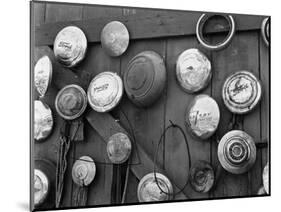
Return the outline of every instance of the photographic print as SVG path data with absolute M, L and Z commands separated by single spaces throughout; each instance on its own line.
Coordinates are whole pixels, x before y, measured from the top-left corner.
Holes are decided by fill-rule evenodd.
M 126 205 L 155 203 L 270 196 L 270 17 L 262 14 L 258 15 L 141 8 L 35 1 L 30 2 L 31 66 L 30 74 L 31 84 L 31 142 L 30 199 L 31 211 Z

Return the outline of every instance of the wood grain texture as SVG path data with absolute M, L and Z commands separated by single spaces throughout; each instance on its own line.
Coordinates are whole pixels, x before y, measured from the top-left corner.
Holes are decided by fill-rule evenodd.
M 57 141 L 62 120 L 55 112 L 54 99 L 59 89 L 68 84 L 79 84 L 86 90 L 92 78 L 104 71 L 112 71 L 122 76 L 131 58 L 141 51 L 150 50 L 156 51 L 165 59 L 168 79 L 167 84 L 162 96 L 149 108 L 139 108 L 132 104 L 125 93 L 120 103 L 110 114 L 111 119 L 118 122 L 104 122 L 104 117 L 90 115 L 94 112 L 88 106 L 86 114 L 84 141 L 75 143 L 69 155 L 69 168 L 77 158 L 83 155 L 89 155 L 96 161 L 97 169 L 97 176 L 89 188 L 88 206 L 116 203 L 116 194 L 122 191 L 124 178 L 122 174 L 123 166 L 119 172 L 122 185 L 117 192 L 117 170 L 109 162 L 107 157 L 105 140 L 115 131 L 127 132 L 130 136 L 135 135 L 137 152 L 133 152 L 126 199 L 126 203 L 137 203 L 137 188 L 139 180 L 146 174 L 153 171 L 153 158 L 158 140 L 165 127 L 168 126 L 170 120 L 186 129 L 184 122 L 184 116 L 187 105 L 191 102 L 195 95 L 186 94 L 176 82 L 175 73 L 175 65 L 177 57 L 182 51 L 188 48 L 198 48 L 205 53 L 212 63 L 213 78 L 208 87 L 201 92 L 211 95 L 218 103 L 221 111 L 221 119 L 217 133 L 207 141 L 199 141 L 193 137 L 185 130 L 191 150 L 192 163 L 201 158 L 211 163 L 216 171 L 220 166 L 217 156 L 217 142 L 224 134 L 230 130 L 229 125 L 233 116 L 222 103 L 221 90 L 225 79 L 231 74 L 238 70 L 250 70 L 261 80 L 263 88 L 262 101 L 255 110 L 239 119 L 240 127 L 253 136 L 256 142 L 269 142 L 269 79 L 269 52 L 258 32 L 263 16 L 234 15 L 238 30 L 229 46 L 221 51 L 211 52 L 202 48 L 197 41 L 195 35 L 195 28 L 197 20 L 201 13 L 179 11 L 151 10 L 131 8 L 52 4 L 48 3 L 45 7 L 45 13 L 42 5 L 37 6 L 34 22 L 37 26 L 35 32 L 36 45 L 52 45 L 55 36 L 62 27 L 73 24 L 82 28 L 89 40 L 87 53 L 85 59 L 75 68 L 68 70 L 54 60 L 52 48 L 46 47 L 35 48 L 32 66 L 44 54 L 49 55 L 54 61 L 54 76 L 52 84 L 46 95 L 42 100 L 49 105 L 54 113 L 55 126 L 53 131 L 46 141 L 34 145 L 35 155 L 40 155 L 55 162 L 57 151 Z M 261 176 L 262 170 L 268 160 L 268 148 L 258 149 L 256 162 L 251 172 L 241 175 L 234 175 L 223 171 L 215 188 L 206 194 L 201 194 L 194 191 L 189 187 L 175 199 L 189 199 L 254 195 L 261 184 Z M 187 153 L 182 136 L 178 130 L 171 129 L 167 133 L 159 151 L 157 169 L 164 174 L 173 182 L 175 190 L 184 185 L 188 171 Z M 113 20 L 123 21 L 128 28 L 131 38 L 128 49 L 121 57 L 113 58 L 107 55 L 103 50 L 100 44 L 100 31 L 105 24 Z M 70 170 L 68 168 L 66 183 L 67 187 L 63 201 L 63 206 L 69 207 L 73 198 L 73 185 Z M 221 30 L 213 29 L 215 25 L 211 24 L 205 28 L 212 41 L 221 40 L 222 36 Z M 121 111 L 125 112 L 129 120 L 129 124 Z M 227 30 L 227 26 L 223 25 L 222 31 Z M 34 98 L 38 100 L 38 95 L 34 92 Z M 131 123 L 134 133 L 131 132 Z
M 125 128 L 121 127 L 111 115 L 107 113 L 99 113 L 94 111 L 90 111 L 87 115 L 87 119 L 90 124 L 98 133 L 103 139 L 104 142 L 106 143 L 111 135 L 116 133 L 118 132 L 122 132 L 128 135 L 128 133 L 123 129 Z M 131 165 L 131 169 L 134 174 L 139 180 L 144 176 L 149 173 L 153 172 L 153 160 L 146 152 L 142 146 L 138 143 L 136 143 L 132 150 L 131 155 L 132 158 L 137 157 L 136 154 L 138 153 L 139 160 L 139 164 L 137 164 Z M 163 173 L 168 177 L 172 175 L 172 173 L 167 173 L 157 165 L 156 166 L 157 170 L 161 173 Z M 173 182 L 172 183 L 174 184 L 175 188 L 177 188 L 177 183 Z M 181 193 L 179 196 L 184 197 L 185 195 Z
M 126 130 L 120 126 L 117 122 L 117 120 L 112 117 L 109 113 L 100 113 L 93 110 L 91 110 L 86 114 L 86 118 L 87 120 L 90 124 L 98 133 L 103 139 L 103 140 L 106 145 L 112 135 L 119 132 L 125 134 L 130 137 Z
M 52 113 L 54 120 L 54 124 L 52 132 L 50 136 L 45 140 L 39 142 L 35 142 L 35 157 L 40 156 L 47 159 L 52 161 L 52 162 L 56 163 L 56 155 L 58 148 L 58 144 L 57 144 L 59 137 L 60 130 L 60 126 L 62 122 L 62 118 L 59 117 L 56 113 L 55 107 L 54 103 L 57 92 L 57 89 L 52 86 L 50 86 L 46 94 L 43 98 L 40 98 L 41 101 L 49 106 L 52 111 Z M 44 55 L 49 52 L 47 52 L 49 48 L 35 48 L 34 55 L 34 64 Z M 39 99 L 38 95 L 36 95 L 34 100 L 39 100 Z M 36 93 L 34 87 L 34 92 L 32 93 Z
M 113 167 L 107 157 L 106 149 L 106 145 L 103 141 L 99 134 L 89 125 L 85 124 L 85 141 L 75 143 L 75 160 L 83 156 L 90 156 L 94 161 L 96 165 L 96 175 L 93 181 L 89 186 L 88 191 L 88 200 L 87 205 L 91 206 L 98 205 L 111 204 L 111 193 L 112 189 L 111 185 L 113 173 Z
M 85 136 L 85 142 L 77 143 L 76 150 L 76 157 L 77 157 L 86 152 L 92 157 L 103 163 L 104 164 L 98 164 L 97 177 L 96 179 L 90 187 L 88 191 L 88 205 L 102 205 L 107 204 L 114 203 L 114 199 L 112 199 L 113 193 L 112 195 L 113 190 L 114 176 L 113 166 L 110 162 L 107 156 L 106 150 L 106 146 L 103 140 L 99 134 L 94 130 L 90 130 L 90 126 L 86 121 Z M 89 45 L 88 47 L 87 54 L 85 58 L 75 70 L 79 79 L 83 81 L 86 91 L 91 80 L 98 74 L 105 71 L 110 71 L 118 73 L 120 68 L 118 63 L 120 63 L 118 58 L 112 58 L 105 54 L 103 50 L 100 45 Z M 87 112 L 92 111 L 92 110 L 89 106 Z M 107 126 L 102 126 L 105 128 Z
M 153 159 L 154 155 L 157 145 L 157 143 L 164 129 L 165 103 L 166 96 L 163 93 L 158 100 L 157 100 L 150 106 L 145 108 L 141 108 L 134 105 L 128 98 L 126 94 L 124 94 L 119 108 L 126 114 L 133 129 L 136 140 L 135 142 L 140 145 L 149 156 Z M 157 53 L 165 60 L 166 45 L 164 40 L 145 40 L 141 41 L 132 41 L 124 55 L 122 56 L 121 63 L 121 68 L 122 72 L 121 75 L 122 77 L 124 72 L 127 68 L 127 65 L 132 58 L 139 53 L 143 51 L 153 51 Z M 159 151 L 158 160 L 158 165 L 163 169 L 163 152 L 162 145 Z M 128 126 L 128 121 L 122 115 L 120 120 L 123 125 Z M 152 172 L 153 168 L 149 171 Z
M 103 6 L 93 5 L 95 6 L 88 5 L 87 6 L 83 6 L 83 18 L 84 20 L 95 19 L 103 18 L 108 17 L 118 17 L 122 16 L 122 8 L 117 7 Z
M 34 25 L 36 26 L 40 26 L 40 25 L 45 23 L 45 15 L 46 7 L 46 3 L 33 2 L 32 4 L 33 6 L 34 18 L 33 16 L 34 21 Z
M 52 111 L 53 118 L 54 120 L 54 124 L 52 132 L 44 141 L 40 142 L 34 142 L 34 157 L 41 157 L 51 161 L 56 165 L 59 147 L 60 129 L 63 124 L 63 120 L 56 112 L 55 106 L 54 104 L 56 96 L 58 90 L 53 83 L 48 90 L 45 96 L 39 100 L 49 105 Z M 72 191 L 72 181 L 71 174 L 68 167 L 67 171 L 65 175 L 65 181 L 64 194 L 62 200 L 62 207 L 70 205 L 70 195 Z M 45 48 L 41 48 L 35 49 L 35 62 L 44 55 L 49 54 L 49 48 L 47 47 Z M 73 161 L 70 159 L 74 152 L 72 147 L 70 148 L 68 156 L 68 166 L 72 166 Z M 53 81 L 57 81 L 55 79 L 56 74 Z M 57 70 L 55 67 L 54 72 Z
M 261 120 L 260 125 L 261 129 L 260 132 L 261 140 L 262 142 L 266 142 L 270 145 L 266 148 L 261 149 L 261 155 L 262 159 L 261 164 L 261 169 L 263 170 L 267 162 L 270 161 L 269 155 L 269 151 L 271 147 L 270 132 L 270 73 L 270 59 L 269 55 L 270 51 L 270 47 L 267 47 L 264 42 L 261 36 L 259 36 L 259 44 L 260 50 L 259 48 L 260 75 L 260 79 L 262 83 L 263 87 L 263 93 L 262 100 L 260 106 L 261 115 L 260 113 Z
M 74 7 L 67 5 L 46 4 L 45 19 L 45 23 L 48 23 L 67 20 L 81 20 L 82 15 L 82 11 L 78 7 Z M 53 51 L 49 47 L 48 51 L 48 55 L 51 59 L 54 66 L 55 67 L 53 77 L 53 83 L 58 90 L 65 86 L 69 84 L 76 84 L 81 85 L 81 84 L 76 74 L 70 70 L 65 68 L 58 63 L 54 58 Z M 67 168 L 65 173 L 64 188 L 62 199 L 61 207 L 67 207 L 71 206 L 72 202 L 72 193 L 73 183 L 71 174 L 72 166 L 75 161 L 74 159 L 75 155 L 75 145 L 71 144 L 71 146 L 68 155 L 67 162 L 68 160 Z M 57 122 L 59 129 L 62 125 L 62 121 L 61 123 Z M 60 116 L 57 114 L 56 112 L 56 116 Z M 60 138 L 58 137 L 58 135 L 56 139 Z M 56 143 L 58 144 L 58 139 Z M 35 38 L 36 40 L 36 35 Z
M 137 141 L 152 158 L 156 149 L 157 143 L 164 129 L 164 123 L 165 97 L 164 92 L 151 106 L 144 108 L 138 107 L 133 104 L 127 97 L 125 92 L 120 104 L 120 108 L 127 116 L 132 125 L 136 139 L 136 143 Z M 153 51 L 157 53 L 165 60 L 165 44 L 164 40 L 159 40 L 155 41 L 151 40 L 144 40 L 146 41 L 131 42 L 129 47 L 126 52 L 122 57 L 121 63 L 122 77 L 124 72 L 127 68 L 127 65 L 132 58 L 139 53 L 143 51 Z M 163 167 L 163 158 L 159 157 L 159 165 Z M 121 123 L 128 125 L 127 120 L 121 119 Z
M 131 170 L 130 170 L 129 174 L 129 178 L 127 190 L 125 198 L 125 203 L 138 203 L 138 199 L 136 193 L 138 186 L 139 180 Z
M 65 21 L 72 21 L 77 20 L 75 21 L 82 20 L 82 12 L 83 6 L 79 5 L 64 4 L 60 4 L 56 3 L 57 4 L 47 3 L 46 6 L 46 15 L 45 22 L 48 23 L 53 23 Z
M 243 41 L 249 45 L 248 55 L 252 55 L 248 59 L 248 63 L 246 69 L 253 73 L 260 80 L 259 65 L 259 37 L 257 32 L 248 32 L 247 35 L 242 36 L 245 37 L 245 41 Z M 252 111 L 244 116 L 244 120 L 243 127 L 246 132 L 251 135 L 256 143 L 260 142 L 261 138 L 259 132 L 261 128 L 260 123 L 260 105 L 256 105 L 258 106 Z M 257 149 L 257 156 L 256 161 L 253 167 L 248 174 L 248 191 L 247 195 L 255 195 L 260 187 L 262 181 L 262 177 L 261 162 L 262 162 L 261 157 L 261 149 Z
M 75 21 L 75 19 L 79 19 L 80 16 L 75 17 L 76 13 L 73 13 L 73 17 L 67 21 L 65 21 L 42 25 L 36 28 L 36 34 L 35 45 L 51 45 L 57 33 L 64 27 L 71 25 L 75 25 L 81 28 L 85 33 L 89 42 L 100 42 L 100 33 L 106 23 L 113 21 L 120 21 L 124 23 L 128 29 L 131 39 L 135 39 L 154 38 L 174 36 L 193 35 L 195 34 L 197 20 L 202 13 L 196 12 L 182 13 L 178 13 L 174 11 L 169 12 L 167 11 L 162 14 L 153 14 L 145 16 L 126 16 L 103 18 L 79 21 Z M 260 29 L 260 25 L 263 17 L 240 15 L 234 17 L 237 24 L 237 31 L 252 30 Z M 57 16 L 46 13 L 46 22 L 53 22 L 53 16 L 57 18 Z M 225 27 L 218 29 L 210 29 L 209 33 L 219 32 L 229 30 Z M 51 10 L 50 6 L 47 5 L 47 12 L 49 9 L 53 13 L 57 13 L 61 12 L 62 19 L 64 19 L 63 13 L 60 9 Z M 80 8 L 74 8 L 80 11 Z
M 33 64 L 34 67 L 36 63 L 38 59 L 46 55 L 47 56 L 49 57 L 52 63 L 53 71 L 52 75 L 51 88 L 61 89 L 65 86 L 71 84 L 76 84 L 81 86 L 85 88 L 84 83 L 83 80 L 78 77 L 77 72 L 75 72 L 61 65 L 55 58 L 53 51 L 50 47 L 46 46 L 42 46 L 35 48 L 36 59 L 37 59 Z
M 217 133 L 219 140 L 227 131 L 231 130 L 229 123 L 231 122 L 232 116 L 223 103 L 221 95 L 222 87 L 225 80 L 228 76 L 240 70 L 248 70 L 253 73 L 258 77 L 258 72 L 259 68 L 258 63 L 258 49 L 257 34 L 254 32 L 242 32 L 236 34 L 230 45 L 222 51 L 212 53 L 212 63 L 215 70 L 215 74 L 212 82 L 212 95 L 216 98 L 219 103 L 223 116 L 220 122 L 219 129 Z M 257 182 L 261 176 L 257 176 L 260 170 L 255 169 L 256 173 L 247 173 L 240 175 L 234 175 L 223 171 L 221 179 L 213 193 L 214 197 L 233 196 L 246 196 L 256 192 Z M 259 132 L 260 128 L 259 124 L 260 120 L 259 115 L 259 108 L 249 114 L 243 116 L 238 116 L 238 123 L 241 129 L 243 129 L 251 135 L 257 141 L 259 141 Z M 219 165 L 217 158 L 217 144 L 212 145 L 212 153 L 213 163 L 215 167 Z
M 211 193 L 211 197 L 222 197 L 228 194 L 227 193 L 224 188 L 225 184 L 224 178 L 227 174 L 221 166 L 218 160 L 217 155 L 217 149 L 218 143 L 221 138 L 229 129 L 229 125 L 231 121 L 232 116 L 231 114 L 224 105 L 221 95 L 221 93 L 224 81 L 233 71 L 228 66 L 230 60 L 231 63 L 232 59 L 227 60 L 227 55 L 231 53 L 230 46 L 222 51 L 216 52 L 212 52 L 211 54 L 212 74 L 213 72 L 211 83 L 212 81 L 211 88 L 212 86 L 211 92 L 212 96 L 217 102 L 219 106 L 220 110 L 221 117 L 219 125 L 217 130 L 213 138 L 213 139 L 210 151 L 211 151 L 211 163 L 216 170 L 216 178 L 220 179 L 216 182 L 216 186 Z M 222 36 L 218 36 L 213 35 L 212 40 L 214 41 L 221 40 Z M 222 171 L 218 174 L 218 170 Z M 217 175 L 219 174 L 222 176 Z
M 188 94 L 181 88 L 176 79 L 176 62 L 179 55 L 185 50 L 192 48 L 198 48 L 199 44 L 194 36 L 190 36 L 185 38 L 178 38 L 168 39 L 167 44 L 167 62 L 168 78 L 165 119 L 166 125 L 168 127 L 170 119 L 174 123 L 179 125 L 185 130 L 190 149 L 192 161 L 193 164 L 197 160 L 205 160 L 209 163 L 210 157 L 209 148 L 210 150 L 210 140 L 202 141 L 190 135 L 187 130 L 185 123 L 185 116 L 187 108 L 196 95 L 197 94 Z M 166 133 L 165 142 L 165 169 L 169 172 L 173 173 L 172 180 L 179 182 L 180 185 L 184 185 L 188 177 L 188 171 L 190 167 L 188 167 L 188 155 L 183 136 L 181 135 L 179 131 L 175 129 L 172 129 Z M 200 198 L 207 198 L 209 194 L 203 194 L 195 192 L 189 185 L 186 189 L 191 199 Z M 206 88 L 200 93 L 204 93 L 208 94 L 210 89 Z

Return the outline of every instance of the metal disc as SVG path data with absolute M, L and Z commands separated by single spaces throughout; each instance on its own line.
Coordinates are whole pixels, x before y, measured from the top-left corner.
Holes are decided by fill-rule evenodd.
M 58 61 L 67 67 L 72 67 L 78 64 L 85 56 L 87 48 L 87 40 L 85 35 L 83 31 L 79 28 L 75 26 L 70 26 L 63 28 L 57 35 L 54 42 L 54 54 Z
M 145 107 L 149 106 L 155 102 L 162 94 L 165 87 L 166 81 L 166 69 L 164 61 L 162 57 L 157 53 L 153 51 L 145 51 L 138 54 L 132 58 L 128 64 L 123 76 L 125 90 L 129 99 L 136 105 L 141 107 Z
M 232 130 L 223 136 L 219 143 L 218 148 L 218 157 L 221 164 L 224 169 L 234 174 L 241 174 L 246 172 L 254 165 L 256 158 L 256 147 L 253 138 L 245 132 L 240 130 Z
M 270 27 L 269 24 L 269 18 L 265 18 L 262 22 L 261 27 L 261 31 L 262 37 L 266 45 L 269 46 L 270 31 L 269 28 Z
M 41 170 L 37 169 L 35 169 L 34 172 L 34 205 L 36 206 L 41 204 L 46 200 L 49 190 L 49 181 L 46 175 Z
M 50 85 L 52 77 L 52 69 L 53 69 L 51 60 L 50 59 L 48 56 L 44 56 L 40 58 L 35 65 L 34 70 L 34 84 L 41 98 L 42 97 L 43 97 L 47 91 L 49 85 Z
M 167 177 L 162 174 L 158 173 L 156 173 L 156 175 L 157 181 L 162 190 L 165 192 L 164 194 L 159 188 L 155 180 L 154 173 L 149 173 L 142 178 L 139 183 L 137 193 L 139 202 L 163 201 L 165 201 L 170 200 L 172 196 L 165 193 L 173 194 L 173 188 L 171 183 Z
M 55 101 L 55 106 L 58 113 L 61 117 L 67 120 L 72 120 L 77 118 L 81 116 L 85 110 L 87 106 L 87 99 L 85 91 L 80 86 L 72 84 L 73 85 L 68 85 L 61 89 L 57 95 Z
M 196 34 L 197 38 L 201 45 L 207 49 L 212 50 L 220 50 L 226 47 L 231 41 L 232 40 L 235 33 L 236 28 L 234 19 L 231 15 L 219 14 L 202 14 L 198 20 L 197 22 L 196 29 Z M 213 45 L 208 43 L 204 37 L 203 34 L 203 30 L 206 23 L 210 18 L 214 17 L 215 16 L 219 16 L 225 19 L 228 23 L 230 27 L 229 33 L 223 41 Z
M 72 168 L 72 178 L 74 182 L 78 185 L 82 187 L 85 186 L 87 186 L 93 181 L 96 174 L 96 167 L 94 162 L 92 158 L 88 156 L 83 156 L 76 160 Z
M 87 94 L 88 100 L 89 103 L 92 108 L 93 109 L 98 112 L 106 112 L 114 108 L 119 102 L 120 101 L 123 94 L 123 84 L 121 79 L 116 73 L 108 72 L 103 72 L 99 74 L 91 81 L 91 82 L 88 88 Z
M 187 109 L 185 120 L 188 129 L 192 134 L 193 135 L 203 140 L 208 138 L 213 135 L 217 128 L 220 120 L 220 111 L 218 105 L 214 99 L 207 95 L 203 94 L 196 96 Z
M 34 200 L 33 198 L 34 203 L 34 207 L 37 209 L 40 208 L 44 209 L 48 208 L 52 208 L 54 207 L 55 199 L 55 176 L 56 168 L 54 164 L 50 161 L 45 159 L 39 158 L 35 158 L 34 163 L 33 188 Z
M 130 140 L 126 134 L 122 133 L 116 133 L 110 137 L 108 142 L 107 145 L 107 153 L 109 158 L 112 163 L 116 164 L 120 164 L 125 162 L 129 157 L 131 152 L 131 148 L 132 148 Z
M 180 54 L 177 60 L 176 67 L 176 73 L 177 79 L 180 85 L 186 92 L 191 93 L 197 92 L 203 89 L 207 86 L 210 81 L 212 75 L 211 68 L 211 64 L 207 57 L 201 52 L 197 49 L 188 49 Z
M 267 163 L 263 170 L 263 183 L 264 189 L 267 194 L 269 194 L 269 164 L 267 161 Z
M 34 139 L 38 141 L 42 140 L 48 137 L 50 134 L 52 130 L 54 122 L 53 119 L 52 112 L 48 105 L 38 100 L 35 100 L 34 103 Z
M 257 193 L 257 195 L 265 195 L 266 193 L 266 192 L 263 186 L 261 187 L 260 187 Z
M 113 21 L 107 24 L 106 24 L 101 33 L 101 41 L 102 47 L 106 52 L 109 55 L 113 57 L 119 56 L 123 54 L 126 50 L 129 44 L 129 33 L 125 25 L 122 23 L 118 21 Z
M 196 163 L 192 165 L 190 172 L 190 182 L 193 189 L 198 192 L 205 193 L 209 191 L 212 187 L 214 184 L 215 177 L 214 176 L 214 172 L 212 167 L 208 162 L 201 160 L 197 161 L 196 162 Z
M 247 71 L 238 71 L 232 75 L 227 78 L 223 86 L 222 95 L 225 106 L 233 113 L 240 114 L 244 114 L 249 112 L 254 109 L 259 102 L 261 98 L 262 89 L 259 81 L 251 72 Z

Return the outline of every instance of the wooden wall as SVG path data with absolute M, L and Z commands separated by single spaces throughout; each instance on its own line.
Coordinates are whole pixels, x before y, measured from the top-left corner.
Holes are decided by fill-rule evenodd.
M 253 137 L 256 142 L 269 142 L 269 51 L 261 37 L 259 26 L 263 17 L 257 16 L 235 15 L 238 28 L 241 27 L 228 47 L 222 51 L 214 52 L 203 49 L 198 42 L 194 33 L 197 19 L 201 13 L 138 9 L 134 8 L 108 7 L 84 5 L 44 3 L 34 3 L 34 37 L 37 49 L 46 41 L 50 48 L 53 48 L 47 37 L 43 43 L 41 31 L 45 30 L 44 26 L 58 26 L 57 23 L 88 23 L 82 21 L 95 20 L 105 20 L 110 19 L 134 21 L 136 28 L 128 28 L 131 35 L 137 38 L 131 40 L 128 48 L 123 56 L 116 58 L 112 58 L 105 54 L 99 42 L 89 42 L 89 46 L 85 60 L 73 71 L 81 80 L 91 78 L 103 71 L 110 71 L 115 72 L 122 76 L 129 60 L 138 53 L 145 50 L 154 50 L 164 58 L 167 69 L 168 79 L 165 89 L 160 99 L 150 107 L 145 109 L 138 108 L 131 103 L 124 94 L 120 104 L 111 114 L 115 118 L 120 120 L 120 125 L 129 131 L 128 124 L 120 112 L 120 108 L 126 113 L 133 127 L 137 142 L 152 159 L 155 150 L 157 141 L 170 120 L 181 126 L 185 129 L 184 116 L 187 106 L 193 99 L 195 95 L 185 93 L 176 82 L 175 73 L 176 59 L 181 52 L 189 48 L 198 48 L 208 56 L 212 65 L 213 77 L 209 86 L 200 93 L 210 94 L 218 103 L 221 113 L 221 119 L 217 133 L 207 141 L 201 141 L 194 139 L 186 130 L 186 134 L 191 150 L 192 163 L 199 159 L 209 161 L 216 171 L 219 166 L 217 155 L 217 142 L 229 129 L 229 124 L 233 116 L 224 106 L 221 95 L 222 85 L 226 77 L 238 70 L 248 70 L 255 74 L 261 81 L 263 88 L 263 94 L 261 104 L 251 113 L 239 118 L 239 123 L 242 128 Z M 188 186 L 185 192 L 190 199 L 222 197 L 255 196 L 262 183 L 262 170 L 268 159 L 268 148 L 257 148 L 257 161 L 249 173 L 238 175 L 223 172 L 215 188 L 206 194 L 197 193 Z M 158 158 L 159 166 L 169 174 L 169 178 L 180 187 L 184 185 L 188 172 L 187 153 L 180 133 L 176 130 L 171 130 L 165 136 Z M 97 163 L 97 177 L 91 185 L 89 190 L 88 205 L 99 205 L 119 203 L 121 189 L 117 184 L 117 168 L 111 165 Z M 85 121 L 85 141 L 77 143 L 71 150 L 68 167 L 72 167 L 75 158 L 85 155 L 91 156 L 94 160 L 106 163 L 107 159 L 104 142 L 99 134 Z M 55 161 L 58 145 L 58 136 L 62 120 L 56 113 L 54 106 L 54 99 L 60 87 L 53 84 L 43 101 L 47 103 L 53 111 L 55 120 L 55 127 L 51 136 L 44 142 L 35 144 L 35 155 Z M 178 16 L 189 14 L 191 18 L 176 22 L 172 32 L 167 27 L 158 38 L 149 38 L 147 34 L 141 39 L 142 30 L 139 21 L 143 16 L 150 17 L 151 21 L 160 19 L 159 25 L 163 27 L 169 26 L 169 18 L 164 19 L 161 23 L 161 17 L 168 17 L 172 14 Z M 136 191 L 139 179 L 130 171 L 126 203 L 137 203 Z M 71 170 L 67 169 L 66 188 L 62 206 L 67 207 L 71 206 L 73 184 L 71 178 Z M 214 40 L 220 38 L 220 33 L 213 33 L 210 38 Z M 151 33 L 160 34 L 158 28 L 150 28 Z M 38 54 L 35 50 L 33 65 L 38 59 Z M 190 32 L 185 35 L 181 33 L 189 30 Z M 122 173 L 121 181 L 125 179 Z M 34 98 L 38 98 L 35 93 Z

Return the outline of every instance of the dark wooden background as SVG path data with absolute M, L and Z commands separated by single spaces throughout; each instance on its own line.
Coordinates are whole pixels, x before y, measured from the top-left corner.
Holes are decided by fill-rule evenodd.
M 41 143 L 35 143 L 34 151 L 36 157 L 43 157 L 55 162 L 57 153 L 59 130 L 61 126 L 62 120 L 57 114 L 54 107 L 54 100 L 58 91 L 64 84 L 60 77 L 67 76 L 73 74 L 77 75 L 86 89 L 88 80 L 99 73 L 105 71 L 117 72 L 121 76 L 131 58 L 141 51 L 152 50 L 160 54 L 165 60 L 168 77 L 167 85 L 160 99 L 150 107 L 145 109 L 135 107 L 124 94 L 121 104 L 110 114 L 115 118 L 120 120 L 120 125 L 129 131 L 128 124 L 120 112 L 121 107 L 128 116 L 130 121 L 133 125 L 136 141 L 152 159 L 156 144 L 163 130 L 171 120 L 185 129 L 184 118 L 186 108 L 195 95 L 185 93 L 176 82 L 175 71 L 176 59 L 181 52 L 189 48 L 198 48 L 208 56 L 212 65 L 213 77 L 208 87 L 200 93 L 210 94 L 218 103 L 221 113 L 221 120 L 216 134 L 207 141 L 200 141 L 193 138 L 186 132 L 191 151 L 192 163 L 199 159 L 209 161 L 216 170 L 219 165 L 217 154 L 217 142 L 229 129 L 228 127 L 233 115 L 224 106 L 221 95 L 222 85 L 227 76 L 239 70 L 249 70 L 262 81 L 263 93 L 261 104 L 252 112 L 239 118 L 239 123 L 242 128 L 253 137 L 256 142 L 269 142 L 269 51 L 262 39 L 260 32 L 260 26 L 263 16 L 234 15 L 238 29 L 231 43 L 226 49 L 216 52 L 211 52 L 202 48 L 196 39 L 195 32 L 196 22 L 201 13 L 194 12 L 172 11 L 100 6 L 47 3 L 33 3 L 32 18 L 36 27 L 32 28 L 35 47 L 32 64 L 34 65 L 41 54 L 39 49 L 45 46 L 52 48 L 53 40 L 59 29 L 70 24 L 74 24 L 82 28 L 89 40 L 86 58 L 75 70 L 62 72 L 66 74 L 54 76 L 53 82 L 48 92 L 42 100 L 50 106 L 54 114 L 55 124 L 53 132 L 47 140 Z M 238 175 L 223 172 L 215 188 L 208 193 L 204 194 L 198 193 L 187 187 L 185 191 L 191 199 L 206 198 L 248 196 L 255 195 L 262 183 L 262 170 L 268 159 L 268 148 L 258 148 L 256 163 L 249 173 Z M 171 130 L 166 134 L 158 159 L 160 167 L 168 173 L 171 180 L 181 187 L 185 183 L 188 172 L 187 153 L 180 133 L 176 130 Z M 117 189 L 117 168 L 111 165 L 99 163 L 97 167 L 97 175 L 89 190 L 88 205 L 101 205 L 115 203 L 119 203 L 117 197 L 121 191 Z M 127 27 L 132 38 L 126 53 L 117 58 L 110 58 L 102 49 L 99 40 L 100 29 L 111 20 L 122 20 Z M 85 155 L 91 156 L 95 161 L 104 162 L 108 161 L 103 139 L 85 120 L 85 141 L 79 142 L 71 149 L 68 167 L 72 167 L 75 158 Z M 140 176 L 136 176 L 130 171 L 126 203 L 138 202 L 136 192 Z M 62 206 L 69 207 L 72 201 L 74 187 L 71 177 L 71 168 L 67 172 Z M 209 26 L 210 36 L 212 40 L 218 39 L 223 35 Z M 35 92 L 34 99 L 39 98 Z M 69 83 L 74 82 L 67 79 Z

